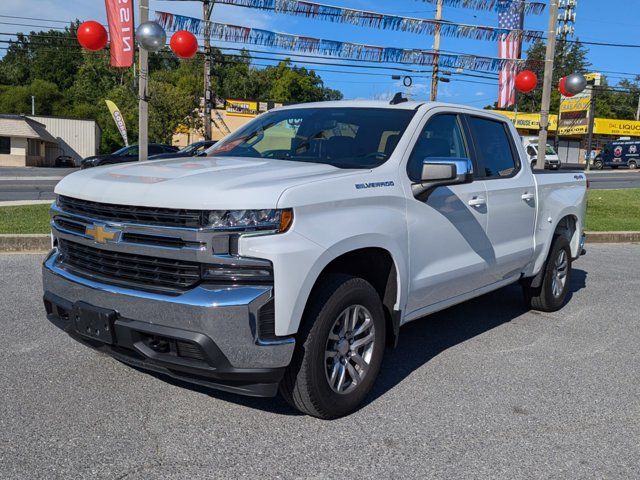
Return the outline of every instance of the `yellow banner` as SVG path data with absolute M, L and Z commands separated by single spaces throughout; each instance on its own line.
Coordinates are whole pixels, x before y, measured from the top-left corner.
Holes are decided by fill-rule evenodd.
M 597 118 L 595 119 L 594 132 L 597 134 L 610 135 L 631 136 L 640 137 L 640 121 L 607 119 Z
M 540 130 L 540 114 L 526 113 L 517 113 L 510 111 L 492 110 L 492 112 L 500 114 L 510 119 L 518 129 L 527 129 Z M 557 129 L 557 115 L 549 115 L 549 130 L 554 131 Z
M 254 101 L 238 100 L 226 100 L 226 109 L 227 115 L 232 116 L 250 117 L 254 117 L 259 114 L 258 107 L 258 102 Z
M 561 112 L 588 111 L 590 107 L 590 97 L 571 98 L 563 97 L 560 107 L 561 107 Z
M 119 109 L 113 101 L 109 100 L 105 100 L 109 110 L 126 146 L 128 146 L 128 139 L 126 126 L 122 115 Z

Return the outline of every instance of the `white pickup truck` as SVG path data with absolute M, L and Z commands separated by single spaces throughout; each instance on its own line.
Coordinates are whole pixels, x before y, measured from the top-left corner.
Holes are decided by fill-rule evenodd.
M 410 102 L 397 97 L 391 102 L 349 101 L 290 106 L 266 112 L 210 149 L 207 157 L 164 160 L 94 168 L 67 176 L 56 187 L 57 199 L 51 209 L 53 249 L 43 264 L 44 302 L 49 319 L 79 341 L 134 366 L 214 388 L 255 396 L 274 396 L 279 391 L 297 409 L 319 418 L 335 418 L 357 409 L 375 383 L 386 347 L 396 346 L 401 325 L 515 282 L 521 282 L 527 304 L 538 310 L 560 310 L 567 294 L 573 261 L 583 253 L 586 180 L 583 173 L 533 173 L 514 126 L 502 116 L 464 106 Z

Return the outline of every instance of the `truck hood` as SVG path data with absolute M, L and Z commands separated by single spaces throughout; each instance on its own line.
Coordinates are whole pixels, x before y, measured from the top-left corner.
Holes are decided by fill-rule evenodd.
M 311 182 L 351 175 L 363 174 L 363 170 L 346 170 L 323 164 L 264 159 L 228 157 L 207 157 L 203 158 L 174 159 L 131 163 L 87 169 L 69 175 L 59 182 L 54 190 L 56 194 L 92 201 L 115 204 L 188 209 L 246 209 L 275 208 L 282 193 L 288 188 Z

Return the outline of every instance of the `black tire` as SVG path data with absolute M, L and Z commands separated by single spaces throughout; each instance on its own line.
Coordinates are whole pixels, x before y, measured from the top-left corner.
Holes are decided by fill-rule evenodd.
M 564 306 L 571 279 L 572 265 L 571 250 L 568 240 L 562 236 L 556 236 L 544 266 L 543 280 L 539 287 L 531 287 L 531 279 L 523 283 L 523 290 L 527 306 L 532 309 L 547 312 L 553 312 L 559 310 Z M 566 260 L 565 281 L 559 293 L 554 294 L 554 277 L 556 273 L 556 261 L 561 257 L 563 251 Z
M 603 164 L 602 160 L 600 160 L 596 159 L 594 163 L 594 168 L 597 170 L 602 170 L 603 168 Z
M 360 406 L 371 389 L 377 377 L 383 357 L 385 345 L 385 318 L 382 303 L 375 289 L 364 279 L 342 274 L 332 274 L 325 277 L 313 291 L 305 312 L 292 361 L 285 374 L 280 386 L 280 393 L 289 404 L 303 413 L 323 419 L 337 418 L 351 413 Z M 342 312 L 354 305 L 363 306 L 370 313 L 374 328 L 373 348 L 368 369 L 359 384 L 354 383 L 353 390 L 346 393 L 339 393 L 331 387 L 326 371 L 328 360 L 324 358 L 329 336 Z
M 630 161 L 628 165 L 629 169 L 633 170 L 637 169 L 637 163 L 634 161 Z

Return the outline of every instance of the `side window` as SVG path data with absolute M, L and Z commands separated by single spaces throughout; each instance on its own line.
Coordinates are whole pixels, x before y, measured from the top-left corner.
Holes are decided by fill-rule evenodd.
M 160 154 L 165 152 L 163 148 L 163 147 L 156 145 L 149 145 L 148 150 L 148 155 L 153 155 Z
M 527 146 L 527 154 L 530 156 L 536 156 L 537 154 L 536 150 L 531 146 Z
M 479 117 L 469 116 L 469 125 L 473 136 L 477 154 L 484 167 L 485 178 L 497 178 L 508 177 L 514 174 L 519 168 L 519 162 L 514 155 L 514 151 L 506 126 L 504 122 Z
M 132 146 L 126 151 L 125 156 L 131 157 L 138 156 L 138 147 L 136 146 Z
M 443 114 L 432 117 L 425 126 L 418 139 L 412 153 L 407 166 L 407 172 L 410 179 L 414 182 L 419 182 L 421 178 L 423 161 L 427 158 L 468 158 L 467 150 L 457 114 Z

